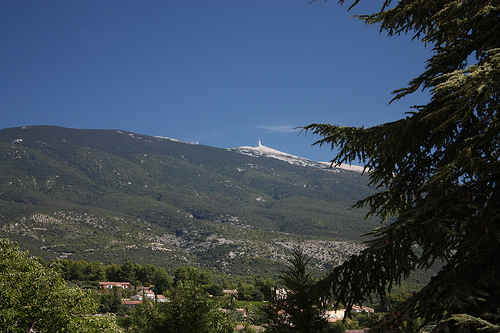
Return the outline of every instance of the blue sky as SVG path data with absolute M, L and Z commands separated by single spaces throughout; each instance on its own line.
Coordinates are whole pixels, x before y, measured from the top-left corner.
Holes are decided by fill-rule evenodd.
M 408 36 L 387 38 L 374 27 L 353 19 L 350 15 L 371 13 L 380 8 L 381 1 L 366 0 L 349 12 L 335 0 L 312 2 L 305 0 L 208 0 L 200 1 L 60 0 L 0 0 L 0 128 L 33 125 L 54 125 L 76 128 L 119 129 L 143 134 L 170 137 L 189 142 L 224 148 L 257 144 L 259 138 L 265 146 L 315 160 L 326 161 L 333 157 L 329 148 L 310 147 L 318 137 L 301 134 L 293 128 L 319 122 L 352 126 L 370 126 L 400 118 L 412 105 L 427 102 L 424 93 L 389 105 L 391 91 L 406 85 L 408 81 L 423 71 L 432 50 Z

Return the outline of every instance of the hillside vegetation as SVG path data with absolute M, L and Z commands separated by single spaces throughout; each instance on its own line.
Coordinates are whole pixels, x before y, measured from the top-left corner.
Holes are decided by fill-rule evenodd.
M 332 170 L 298 166 L 271 158 L 248 156 L 233 150 L 216 148 L 115 130 L 81 130 L 47 126 L 34 126 L 0 130 L 0 236 L 15 240 L 32 254 L 46 259 L 65 258 L 76 260 L 98 261 L 108 264 L 128 261 L 159 265 L 169 268 L 185 265 L 200 266 L 234 274 L 273 274 L 276 261 L 281 262 L 295 243 L 301 241 L 318 269 L 327 268 L 359 250 L 359 235 L 375 227 L 378 221 L 364 220 L 362 211 L 347 210 L 350 206 L 375 190 L 367 186 L 367 177 L 357 172 L 336 169 Z

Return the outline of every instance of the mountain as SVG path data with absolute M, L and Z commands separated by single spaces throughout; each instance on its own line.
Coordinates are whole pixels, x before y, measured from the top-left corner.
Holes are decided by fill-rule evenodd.
M 85 130 L 46 126 L 0 129 L 0 237 L 12 238 L 32 254 L 47 259 L 62 258 L 95 260 L 108 264 L 128 261 L 160 265 L 170 268 L 180 265 L 190 265 L 211 268 L 233 274 L 272 274 L 294 244 L 300 241 L 312 257 L 317 268 L 326 268 L 340 261 L 360 248 L 358 236 L 379 225 L 375 219 L 363 219 L 364 211 L 347 210 L 356 201 L 376 191 L 367 185 L 367 176 L 357 171 L 329 167 L 328 163 L 316 162 L 280 152 L 264 146 L 224 149 L 186 143 L 174 139 L 155 137 L 117 130 Z
M 340 170 L 348 170 L 352 171 L 363 172 L 363 167 L 359 166 L 345 165 L 337 166 L 332 168 L 331 163 L 329 162 L 319 162 L 296 156 L 273 149 L 262 145 L 260 139 L 257 147 L 245 146 L 231 149 L 233 150 L 249 156 L 258 157 L 266 157 L 273 158 L 287 162 L 296 165 L 305 167 L 309 167 L 321 169 L 327 169 L 331 171 L 340 172 Z

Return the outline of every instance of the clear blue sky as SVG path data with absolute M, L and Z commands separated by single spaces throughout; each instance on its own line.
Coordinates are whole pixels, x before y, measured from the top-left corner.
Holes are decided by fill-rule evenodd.
M 370 126 L 400 118 L 410 105 L 423 103 L 427 100 L 423 94 L 387 106 L 393 90 L 406 85 L 408 81 L 423 71 L 432 50 L 407 36 L 389 38 L 379 34 L 378 27 L 368 27 L 349 16 L 374 12 L 380 8 L 381 0 L 366 0 L 349 12 L 335 0 L 319 1 L 309 4 L 309 0 L 205 0 L 201 1 L 179 0 L 151 1 L 107 0 L 0 0 L 0 128 L 33 125 L 55 125 L 74 128 L 119 129 L 143 134 L 170 137 L 189 142 L 224 148 L 248 145 L 256 146 L 259 138 L 265 146 L 315 160 L 328 161 L 333 155 L 328 148 L 310 147 L 318 137 L 299 134 L 292 128 L 317 122 L 358 126 Z

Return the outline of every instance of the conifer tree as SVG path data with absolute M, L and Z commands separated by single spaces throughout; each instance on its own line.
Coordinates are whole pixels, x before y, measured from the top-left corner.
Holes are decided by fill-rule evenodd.
M 354 207 L 368 207 L 370 215 L 378 215 L 385 224 L 369 233 L 364 250 L 331 271 L 328 280 L 331 294 L 335 300 L 350 307 L 378 294 L 382 296 L 414 270 L 430 268 L 435 262 L 443 262 L 440 270 L 423 289 L 414 293 L 407 301 L 391 312 L 374 327 L 374 331 L 413 330 L 417 316 L 425 319 L 426 324 L 433 323 L 435 332 L 456 331 L 499 331 L 500 317 L 500 124 L 498 112 L 500 102 L 500 1 L 484 0 L 386 0 L 381 3 L 381 12 L 358 17 L 369 25 L 379 25 L 381 30 L 389 35 L 408 34 L 434 48 L 423 73 L 409 82 L 407 87 L 394 91 L 396 101 L 418 90 L 427 90 L 432 98 L 427 104 L 415 107 L 400 120 L 368 128 L 344 127 L 327 124 L 311 124 L 303 129 L 323 137 L 314 144 L 330 146 L 338 151 L 332 161 L 333 165 L 361 161 L 369 175 L 371 183 L 379 187 L 380 192 L 359 201 Z M 350 8 L 361 1 L 355 0 Z
M 324 299 L 320 298 L 319 285 L 320 281 L 312 276 L 307 270 L 311 258 L 306 258 L 302 248 L 296 247 L 292 251 L 288 260 L 289 264 L 281 274 L 280 279 L 283 286 L 283 293 L 275 293 L 274 299 L 270 303 L 265 310 L 268 319 L 270 323 L 268 331 L 276 333 L 286 332 L 309 333 L 317 333 L 326 332 L 328 323 L 325 316 L 325 312 L 327 304 Z

